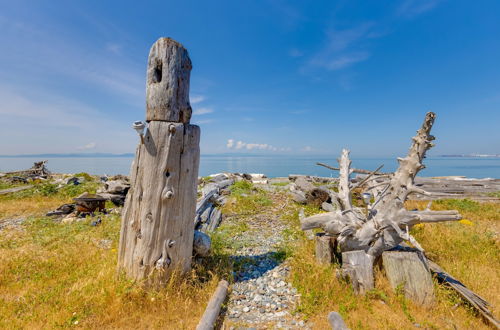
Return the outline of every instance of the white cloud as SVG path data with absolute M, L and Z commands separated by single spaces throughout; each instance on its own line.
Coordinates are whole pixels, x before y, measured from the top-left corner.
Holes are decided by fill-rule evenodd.
M 309 152 L 313 150 L 311 146 L 305 146 L 302 150 L 302 151 Z
M 192 104 L 196 104 L 201 102 L 205 100 L 205 97 L 202 95 L 196 95 L 191 97 L 190 98 L 190 103 Z
M 83 146 L 76 148 L 79 150 L 87 150 L 94 149 L 96 147 L 96 143 L 95 142 L 91 142 Z
M 269 144 L 263 143 L 248 143 L 241 141 L 237 141 L 236 144 L 234 139 L 228 139 L 226 146 L 228 149 L 243 150 L 257 150 L 278 151 L 287 151 L 292 150 L 289 148 L 278 148 Z
M 207 107 L 201 107 L 203 108 L 198 108 L 193 111 L 193 115 L 202 115 L 212 113 L 215 111 L 211 108 Z

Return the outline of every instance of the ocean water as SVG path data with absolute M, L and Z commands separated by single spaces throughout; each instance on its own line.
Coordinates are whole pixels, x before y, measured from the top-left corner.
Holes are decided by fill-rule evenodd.
M 228 172 L 264 173 L 269 177 L 283 177 L 292 174 L 303 174 L 321 176 L 338 176 L 338 172 L 318 166 L 315 162 L 322 162 L 334 166 L 339 166 L 335 157 L 315 156 L 267 156 L 201 155 L 199 175 L 204 176 L 215 173 Z M 500 158 L 433 157 L 425 159 L 424 164 L 428 167 L 419 173 L 420 176 L 464 176 L 474 178 L 500 178 Z M 133 157 L 51 157 L 43 158 L 48 160 L 47 166 L 51 171 L 59 173 L 72 173 L 85 172 L 93 174 L 129 174 Z M 397 162 L 395 158 L 352 158 L 352 167 L 370 170 L 374 170 L 380 165 L 384 165 L 381 171 L 391 172 L 397 168 Z M 35 161 L 42 160 L 39 158 L 17 157 L 13 158 L 0 158 L 0 172 L 5 172 L 30 168 Z

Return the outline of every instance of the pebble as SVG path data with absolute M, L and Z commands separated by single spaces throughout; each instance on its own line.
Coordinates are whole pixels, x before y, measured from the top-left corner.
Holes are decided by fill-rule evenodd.
M 249 227 L 256 229 L 247 231 L 232 238 L 243 246 L 237 250 L 232 258 L 234 262 L 240 266 L 233 274 L 235 282 L 232 287 L 228 302 L 227 319 L 234 324 L 247 324 L 245 328 L 237 327 L 233 329 L 249 329 L 248 327 L 254 326 L 259 329 L 264 328 L 310 329 L 310 326 L 300 319 L 300 314 L 291 315 L 300 298 L 296 290 L 288 280 L 290 269 L 286 261 L 281 264 L 277 255 L 277 249 L 284 239 L 280 234 L 287 226 L 273 216 L 266 217 L 261 214 L 250 218 L 247 223 Z

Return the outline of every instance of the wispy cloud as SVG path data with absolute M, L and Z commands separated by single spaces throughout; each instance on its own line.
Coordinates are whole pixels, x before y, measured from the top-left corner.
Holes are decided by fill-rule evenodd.
M 327 32 L 327 36 L 323 47 L 317 53 L 312 56 L 302 68 L 303 73 L 313 68 L 323 68 L 332 71 L 343 69 L 348 67 L 356 63 L 364 61 L 370 57 L 370 52 L 368 51 L 367 40 L 379 37 L 383 34 L 376 33 L 375 28 L 375 24 L 371 22 L 364 23 L 347 29 L 331 29 Z
M 6 74 L 11 75 L 20 83 L 27 83 L 16 77 L 23 77 L 18 73 L 28 67 L 31 69 L 25 74 L 31 78 L 48 79 L 47 77 L 56 74 L 66 79 L 68 84 L 83 83 L 90 87 L 102 87 L 103 91 L 121 95 L 126 102 L 135 105 L 143 104 L 144 92 L 144 76 L 139 66 L 125 61 L 117 61 L 116 56 L 109 56 L 110 52 L 115 55 L 121 51 L 122 45 L 117 43 L 108 43 L 102 48 L 91 50 L 72 39 L 68 39 L 64 34 L 59 34 L 43 26 L 31 25 L 28 21 L 21 24 L 3 16 L 1 22 L 5 32 L 2 37 L 4 42 L 11 42 L 11 51 L 0 54 L 0 60 L 18 64 L 19 66 L 8 68 Z M 36 54 L 36 56 L 22 56 L 27 54 Z M 19 42 L 22 38 L 23 42 Z
M 205 124 L 209 124 L 214 122 L 214 120 L 212 119 L 204 119 L 202 120 L 195 120 L 194 123 L 200 125 Z
M 296 110 L 290 111 L 290 114 L 298 115 L 305 114 L 309 112 L 309 110 L 305 110 L 303 109 L 301 110 Z
M 202 115 L 212 113 L 215 111 L 211 108 L 207 107 L 201 107 L 203 108 L 198 108 L 193 110 L 193 115 Z
M 0 154 L 17 154 L 21 152 L 31 153 L 48 152 L 70 152 L 74 150 L 76 145 L 80 145 L 79 150 L 95 149 L 98 145 L 94 142 L 89 143 L 89 138 L 99 142 L 100 150 L 116 150 L 120 152 L 129 152 L 134 143 L 130 144 L 131 148 L 127 147 L 128 143 L 122 143 L 126 141 L 132 141 L 134 135 L 128 127 L 108 116 L 97 109 L 81 103 L 56 95 L 46 95 L 42 98 L 30 95 L 24 91 L 17 91 L 8 86 L 0 85 L 0 99 L 4 101 L 0 105 L 0 116 L 8 125 L 4 125 L 0 131 L 0 139 L 5 140 L 12 137 L 12 142 L 0 145 Z M 118 140 L 122 141 L 118 145 L 113 142 Z M 108 138 L 113 135 L 113 139 Z
M 302 151 L 306 152 L 310 152 L 314 149 L 310 146 L 304 146 L 306 147 L 302 148 Z
M 205 99 L 206 98 L 202 95 L 194 95 L 190 97 L 190 103 L 193 104 L 197 104 L 204 101 Z
M 288 56 L 295 57 L 301 57 L 305 54 L 302 51 L 296 48 L 291 48 L 293 49 L 290 49 L 288 53 L 290 55 Z
M 405 17 L 410 18 L 422 14 L 431 10 L 435 8 L 443 0 L 404 0 L 401 4 L 396 11 L 396 15 Z
M 107 43 L 105 49 L 106 47 L 106 50 L 116 55 L 120 55 L 121 54 L 122 46 L 120 44 L 114 43 Z

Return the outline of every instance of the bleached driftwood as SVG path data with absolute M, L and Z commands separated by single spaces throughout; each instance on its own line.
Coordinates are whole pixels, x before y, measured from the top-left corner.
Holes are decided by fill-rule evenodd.
M 138 146 L 131 171 L 131 185 L 122 215 L 118 265 L 132 279 L 147 279 L 148 284 L 160 284 L 167 280 L 172 272 L 176 269 L 184 272 L 190 269 L 193 246 L 194 224 L 197 190 L 200 130 L 198 126 L 188 124 L 191 110 L 189 104 L 189 75 L 191 64 L 187 52 L 179 43 L 167 38 L 161 38 L 151 48 L 148 64 L 147 97 L 146 115 L 149 125 L 142 143 Z
M 427 265 L 425 256 L 419 251 L 414 252 L 410 251 L 385 251 L 382 255 L 383 265 L 391 287 L 395 290 L 402 284 L 405 296 L 420 305 L 431 305 L 434 301 L 434 289 L 430 271 Z
M 213 330 L 220 312 L 221 306 L 224 301 L 226 297 L 229 285 L 227 281 L 224 280 L 220 281 L 216 290 L 211 298 L 203 315 L 201 319 L 196 328 L 196 330 Z
M 362 250 L 355 251 L 342 252 L 342 275 L 349 279 L 355 292 L 359 294 L 364 294 L 374 288 L 374 284 L 373 267 L 374 257 L 366 253 Z
M 324 233 L 317 233 L 315 236 L 315 253 L 316 261 L 321 264 L 330 264 L 334 261 L 335 245 L 335 238 L 331 236 Z
M 333 330 L 349 330 L 343 319 L 339 313 L 331 311 L 328 316 L 328 321 L 332 329 Z
M 492 325 L 496 328 L 500 330 L 500 322 L 494 317 L 493 313 L 489 310 L 490 304 L 486 300 L 475 293 L 469 289 L 463 284 L 461 282 L 445 271 L 437 264 L 430 260 L 426 260 L 432 273 L 436 274 L 436 275 L 440 281 L 444 282 L 450 286 L 464 299 L 469 303 Z
M 321 228 L 331 235 L 338 236 L 338 240 L 341 251 L 364 250 L 369 256 L 378 257 L 386 250 L 393 248 L 403 241 L 408 241 L 421 250 L 420 244 L 409 234 L 409 230 L 414 224 L 429 222 L 454 221 L 462 219 L 457 211 L 409 211 L 405 209 L 404 203 L 408 196 L 415 193 L 424 194 L 429 194 L 414 185 L 414 180 L 416 175 L 424 166 L 422 162 L 428 149 L 432 147 L 434 138 L 430 133 L 435 117 L 434 113 L 430 112 L 426 115 L 423 125 L 418 131 L 409 150 L 408 155 L 404 158 L 398 158 L 399 168 L 393 173 L 388 175 L 389 179 L 383 182 L 374 184 L 381 175 L 371 172 L 367 172 L 373 176 L 364 182 L 365 191 L 373 191 L 375 202 L 368 206 L 368 211 L 353 206 L 351 193 L 353 189 L 362 186 L 351 184 L 349 177 L 353 171 L 350 167 L 349 151 L 344 149 L 339 160 L 339 189 L 338 193 L 331 192 L 333 202 L 339 205 L 338 209 L 332 212 L 315 215 L 302 220 L 302 229 L 307 230 L 315 228 Z

